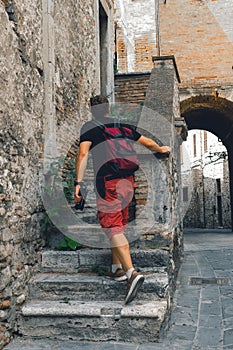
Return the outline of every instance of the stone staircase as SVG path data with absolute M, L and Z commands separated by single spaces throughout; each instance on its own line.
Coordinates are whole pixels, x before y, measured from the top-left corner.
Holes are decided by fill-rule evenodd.
M 31 280 L 29 286 L 29 296 L 19 315 L 17 329 L 17 333 L 21 336 L 5 348 L 10 350 L 17 348 L 17 341 L 21 342 L 28 339 L 31 341 L 39 339 L 44 342 L 53 340 L 62 341 L 89 341 L 100 342 L 113 341 L 141 343 L 146 342 L 156 342 L 167 325 L 167 317 L 170 307 L 170 294 L 168 272 L 170 268 L 170 261 L 169 252 L 162 249 L 138 248 L 132 248 L 132 257 L 135 267 L 140 269 L 145 275 L 145 281 L 135 300 L 128 305 L 124 305 L 126 282 L 115 282 L 100 275 L 111 263 L 110 251 L 106 249 L 81 249 L 76 252 L 43 251 L 40 271 Z

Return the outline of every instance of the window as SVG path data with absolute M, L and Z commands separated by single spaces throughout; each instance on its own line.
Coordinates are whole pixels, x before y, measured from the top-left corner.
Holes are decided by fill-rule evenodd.
M 217 193 L 221 193 L 221 179 L 216 179 Z
M 193 137 L 193 152 L 195 158 L 197 156 L 197 152 L 196 139 L 196 134 L 194 134 Z

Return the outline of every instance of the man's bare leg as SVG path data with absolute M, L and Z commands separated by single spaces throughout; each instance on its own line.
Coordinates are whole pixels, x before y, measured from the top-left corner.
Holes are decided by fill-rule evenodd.
M 126 291 L 125 304 L 127 304 L 133 300 L 137 295 L 139 289 L 144 281 L 144 277 L 142 274 L 135 271 L 132 262 L 128 240 L 123 233 L 121 234 L 117 234 L 112 237 L 110 242 L 111 244 L 111 248 L 113 255 L 117 261 L 119 261 L 122 265 L 126 272 L 126 275 L 128 279 L 127 287 Z
M 129 244 L 127 239 L 123 233 L 121 234 L 117 234 L 112 237 L 110 241 L 112 254 L 113 263 L 116 264 L 121 264 L 123 267 L 125 271 L 126 271 L 133 268 L 132 260 L 131 258 Z

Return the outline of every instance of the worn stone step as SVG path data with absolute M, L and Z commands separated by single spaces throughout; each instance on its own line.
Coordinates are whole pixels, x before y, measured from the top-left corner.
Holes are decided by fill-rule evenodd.
M 68 299 L 77 300 L 99 300 L 103 299 L 108 300 L 124 300 L 127 282 L 126 281 L 118 282 L 102 276 L 98 276 L 94 274 L 83 274 L 78 274 L 69 275 L 61 274 L 38 274 L 30 281 L 29 290 L 29 299 L 54 300 L 70 300 Z M 166 271 L 158 271 L 157 273 L 150 271 L 142 271 L 145 277 L 145 280 L 139 292 L 139 297 L 143 300 L 153 299 L 154 300 L 158 300 L 162 298 L 168 297 L 168 277 Z
M 67 226 L 67 235 L 78 241 L 84 245 L 89 247 L 98 248 L 109 248 L 109 240 L 106 235 L 103 231 L 99 224 L 89 224 L 84 221 L 87 221 L 87 217 L 84 212 L 77 214 L 80 222 L 78 225 L 71 225 Z M 129 224 L 126 232 L 126 236 L 131 243 L 136 240 L 140 237 L 140 233 L 144 231 L 143 230 L 138 233 L 136 228 L 134 224 Z
M 132 241 L 133 233 L 133 228 L 131 228 L 131 232 L 128 237 L 128 240 L 130 237 L 130 244 L 131 248 L 145 249 L 146 248 L 155 247 L 158 249 L 164 249 L 170 247 L 172 240 L 172 236 L 169 230 L 157 227 L 156 230 L 150 229 L 146 225 L 142 226 L 141 220 L 138 225 L 140 225 L 144 233 L 140 237 L 136 237 L 136 239 Z M 106 237 L 101 231 L 99 224 L 93 227 L 87 228 L 83 226 L 83 232 L 85 232 L 85 238 L 82 240 L 82 244 L 89 247 L 100 248 L 94 244 L 100 244 L 102 248 L 109 248 L 109 241 L 106 241 Z M 55 234 L 52 232 L 46 235 L 46 239 L 47 245 L 50 249 L 55 249 L 65 239 L 64 235 L 58 232 Z M 86 221 L 90 221 L 94 220 L 94 216 L 86 216 L 85 219 Z M 70 237 L 73 237 L 73 239 L 77 240 L 76 235 L 73 236 L 73 232 L 70 230 Z M 86 237 L 92 237 L 92 239 L 87 239 Z M 82 230 L 81 225 L 78 229 Z
M 168 300 L 158 301 L 144 301 L 140 300 L 134 301 L 128 305 L 124 305 L 123 302 L 117 301 L 112 302 L 104 300 L 96 302 L 92 301 L 87 302 L 75 301 L 70 301 L 69 304 L 56 301 L 34 301 L 24 306 L 19 320 L 18 329 L 19 333 L 26 337 L 40 338 L 53 337 L 53 339 L 67 340 L 92 341 L 123 341 L 140 343 L 158 340 L 168 309 Z
M 50 250 L 42 252 L 41 268 L 40 266 L 41 272 L 58 272 L 63 273 L 64 271 L 67 273 L 65 274 L 92 271 L 94 267 L 104 268 L 105 269 L 109 267 L 111 263 L 111 255 L 110 250 L 106 249 L 81 249 L 75 252 L 69 251 L 58 251 Z M 169 251 L 160 249 L 148 249 L 132 249 L 131 254 L 134 265 L 139 268 L 152 267 L 163 267 L 170 268 L 170 258 Z
M 154 218 L 149 215 L 148 211 L 141 211 L 140 206 L 138 206 L 137 211 L 139 211 L 141 218 L 131 222 L 129 224 L 125 234 L 128 240 L 132 246 L 141 248 L 148 247 L 152 245 L 158 248 L 169 247 L 172 242 L 172 234 L 170 228 L 163 224 L 154 223 Z M 85 246 L 95 248 L 109 248 L 109 240 L 96 220 L 96 213 L 81 212 L 75 215 L 79 218 L 79 224 L 67 226 L 66 231 L 67 235 L 78 241 Z M 54 241 L 57 241 L 57 233 L 51 233 L 49 240 L 52 246 Z M 60 236 L 64 239 L 64 235 Z
M 99 343 L 87 341 L 62 340 L 44 339 L 42 343 L 40 339 L 26 339 L 16 338 L 8 345 L 3 350 L 105 350 L 136 350 L 139 346 L 135 343 L 115 342 L 99 342 Z M 161 344 L 153 343 L 153 350 L 161 350 Z

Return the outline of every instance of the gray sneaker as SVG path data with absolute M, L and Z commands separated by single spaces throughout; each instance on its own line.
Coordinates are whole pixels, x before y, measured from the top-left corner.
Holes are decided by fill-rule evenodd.
M 127 304 L 131 302 L 136 296 L 138 292 L 139 288 L 140 288 L 144 281 L 144 276 L 140 273 L 134 270 L 132 273 L 131 277 L 128 282 L 127 287 L 126 293 L 125 304 Z
M 127 280 L 127 277 L 124 270 L 120 268 L 119 267 L 115 273 L 114 273 L 110 271 L 110 272 L 105 273 L 105 277 L 112 279 L 116 281 L 120 281 L 119 282 Z

